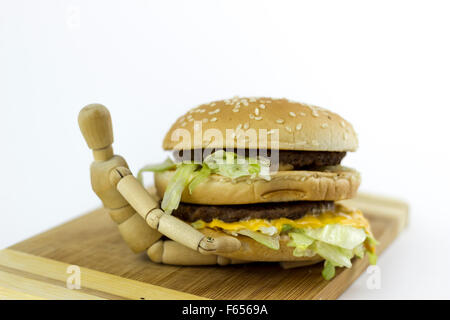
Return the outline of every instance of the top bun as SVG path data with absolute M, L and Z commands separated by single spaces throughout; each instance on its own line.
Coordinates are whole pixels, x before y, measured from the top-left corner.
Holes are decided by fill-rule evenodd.
M 273 144 L 276 129 L 279 133 L 279 142 L 278 149 L 283 150 L 314 151 L 355 151 L 358 146 L 357 136 L 351 124 L 338 115 L 322 108 L 304 103 L 294 102 L 287 99 L 278 99 L 259 97 L 241 98 L 235 97 L 231 99 L 216 101 L 198 106 L 179 118 L 166 135 L 163 144 L 164 150 L 182 150 L 216 148 L 244 148 L 248 149 L 275 148 Z M 260 128 L 268 131 L 268 142 L 264 144 L 264 136 L 259 133 Z M 249 138 L 251 129 L 256 130 L 255 138 Z M 199 140 L 194 138 L 194 130 L 201 133 Z M 204 133 L 209 129 L 216 129 L 209 135 Z M 217 133 L 221 134 L 223 139 L 214 138 Z M 177 131 L 177 129 L 183 129 L 188 131 Z M 185 137 L 187 132 L 189 137 Z

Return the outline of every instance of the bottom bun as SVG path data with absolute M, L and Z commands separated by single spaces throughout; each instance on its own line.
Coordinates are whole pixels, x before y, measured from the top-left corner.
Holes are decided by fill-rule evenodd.
M 230 253 L 221 253 L 217 255 L 232 259 L 249 261 L 250 262 L 273 262 L 296 261 L 301 261 L 305 263 L 301 265 L 311 265 L 323 261 L 323 258 L 317 255 L 310 257 L 297 257 L 293 255 L 294 248 L 286 245 L 291 240 L 280 238 L 280 247 L 277 251 L 259 243 L 251 238 L 239 235 L 235 236 L 241 243 L 241 248 L 237 251 Z M 231 235 L 218 230 L 207 228 L 197 230 L 209 237 L 218 238 L 224 236 L 229 236 Z

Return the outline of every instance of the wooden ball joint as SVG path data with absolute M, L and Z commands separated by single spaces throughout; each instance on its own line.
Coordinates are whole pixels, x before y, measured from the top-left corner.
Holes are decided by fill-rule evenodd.
M 205 264 L 205 261 L 224 264 L 224 259 L 216 256 L 206 258 L 204 254 L 224 253 L 239 250 L 241 242 L 235 238 L 226 236 L 216 239 L 206 237 L 201 233 L 184 222 L 162 211 L 157 200 L 152 197 L 136 178 L 132 175 L 124 158 L 114 154 L 112 149 L 113 135 L 111 117 L 107 108 L 99 104 L 91 104 L 81 110 L 78 119 L 79 126 L 89 148 L 93 151 L 94 161 L 90 166 L 92 188 L 109 212 L 112 219 L 117 223 L 121 235 L 131 250 L 137 253 L 149 249 L 148 254 L 153 261 L 173 264 L 190 265 Z M 168 247 L 169 256 L 180 254 L 178 259 L 152 259 L 151 248 L 156 242 Z M 175 241 L 158 241 L 163 234 Z

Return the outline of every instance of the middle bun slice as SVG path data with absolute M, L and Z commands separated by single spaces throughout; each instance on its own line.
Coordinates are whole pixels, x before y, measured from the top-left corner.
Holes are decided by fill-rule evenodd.
M 361 181 L 360 175 L 356 170 L 340 166 L 325 167 L 319 171 L 279 171 L 271 174 L 271 181 L 260 178 L 254 178 L 244 177 L 233 180 L 229 178 L 214 174 L 201 184 L 196 187 L 192 194 L 186 189 L 182 195 L 181 202 L 209 205 L 227 205 L 248 204 L 272 202 L 305 201 L 334 201 L 354 198 L 356 194 Z M 162 197 L 175 171 L 155 172 L 155 185 L 159 196 Z

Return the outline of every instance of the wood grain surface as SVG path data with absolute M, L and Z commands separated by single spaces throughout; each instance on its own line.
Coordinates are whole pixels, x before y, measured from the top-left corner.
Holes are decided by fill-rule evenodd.
M 116 226 L 104 209 L 99 209 L 81 216 L 71 221 L 15 245 L 0 252 L 0 298 L 45 299 L 63 298 L 74 299 L 194 299 L 199 298 L 222 299 L 334 299 L 339 297 L 368 266 L 367 258 L 353 260 L 353 267 L 349 269 L 339 268 L 335 278 L 330 281 L 323 280 L 321 274 L 322 264 L 300 268 L 283 269 L 278 263 L 255 263 L 244 265 L 185 267 L 162 265 L 150 262 L 145 254 L 134 254 L 121 239 Z M 375 236 L 379 241 L 378 253 L 380 253 L 392 242 L 407 223 L 408 207 L 404 202 L 371 195 L 362 194 L 347 203 L 351 205 L 361 208 L 369 219 Z M 81 266 L 82 290 L 70 290 L 65 288 L 65 282 L 68 276 L 65 269 L 70 265 Z

